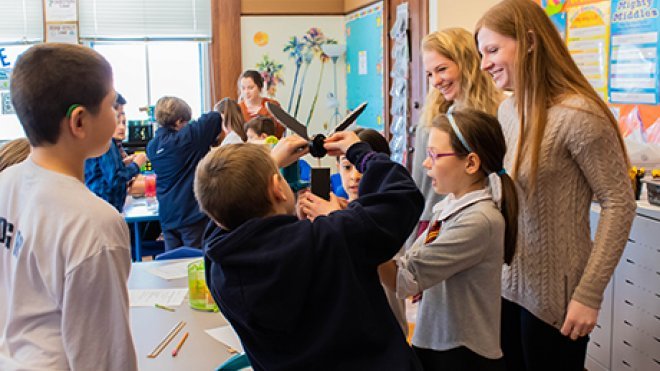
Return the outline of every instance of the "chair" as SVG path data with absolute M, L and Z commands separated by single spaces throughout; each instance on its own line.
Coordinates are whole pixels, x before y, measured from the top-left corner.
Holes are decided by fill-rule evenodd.
M 181 259 L 186 258 L 203 257 L 204 255 L 203 251 L 200 249 L 184 246 L 156 255 L 155 258 L 156 261 L 162 260 Z

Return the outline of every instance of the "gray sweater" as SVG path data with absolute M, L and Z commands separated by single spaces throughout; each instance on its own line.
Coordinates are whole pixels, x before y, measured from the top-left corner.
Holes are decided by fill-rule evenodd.
M 540 153 L 536 189 L 530 193 L 530 157 L 523 159 L 517 181 L 519 204 L 517 251 L 511 266 L 503 268 L 503 297 L 521 305 L 543 321 L 559 329 L 563 323 L 569 301 L 573 299 L 592 308 L 599 308 L 604 290 L 619 260 L 627 240 L 636 207 L 624 155 L 617 140 L 616 130 L 599 109 L 583 98 L 574 96 L 550 108 Z M 507 141 L 506 169 L 511 172 L 517 145 L 519 122 L 513 98 L 508 98 L 500 107 L 498 115 Z M 594 243 L 590 238 L 589 216 L 591 203 L 594 196 L 602 207 Z
M 403 258 L 398 261 L 399 269 L 396 292 L 401 296 L 423 292 L 412 342 L 417 347 L 436 350 L 446 350 L 463 346 L 484 357 L 494 359 L 501 357 L 500 340 L 501 286 L 500 281 L 503 258 L 505 222 L 500 211 L 485 191 L 475 191 L 458 200 L 472 199 L 464 202 L 449 215 L 437 213 L 432 220 L 444 219 L 437 239 L 425 245 L 426 233 L 420 236 Z

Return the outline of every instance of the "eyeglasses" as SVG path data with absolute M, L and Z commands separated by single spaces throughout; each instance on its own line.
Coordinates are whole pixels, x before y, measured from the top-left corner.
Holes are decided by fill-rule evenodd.
M 431 149 L 427 149 L 427 156 L 431 158 L 433 164 L 435 164 L 436 160 L 439 158 L 458 155 L 457 154 L 453 152 L 449 153 L 436 153 Z

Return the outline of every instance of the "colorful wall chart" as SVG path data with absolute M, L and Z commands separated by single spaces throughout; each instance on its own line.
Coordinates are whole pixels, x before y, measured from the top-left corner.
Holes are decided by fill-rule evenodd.
M 613 103 L 627 103 L 658 104 L 660 100 L 660 87 L 658 75 L 659 65 L 658 50 L 659 42 L 660 20 L 658 6 L 658 0 L 612 0 L 611 33 L 610 69 L 609 84 L 609 101 Z
M 366 110 L 357 120 L 358 126 L 382 131 L 384 127 L 384 101 L 385 97 L 383 83 L 383 10 L 382 1 L 373 5 L 350 14 L 346 18 L 346 70 L 347 106 L 349 110 L 355 108 L 364 101 L 368 102 Z
M 608 65 L 607 60 L 609 48 L 609 30 L 610 2 L 601 2 L 588 5 L 576 6 L 567 10 L 568 21 L 567 34 L 567 46 L 574 60 L 582 72 L 600 96 L 605 100 L 607 96 L 607 82 L 608 76 L 607 69 Z

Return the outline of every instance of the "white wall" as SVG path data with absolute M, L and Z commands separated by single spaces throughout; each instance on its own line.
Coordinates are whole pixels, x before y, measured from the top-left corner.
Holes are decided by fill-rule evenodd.
M 475 24 L 485 11 L 500 1 L 498 0 L 464 0 L 460 1 L 452 0 L 429 0 L 429 31 L 435 31 L 450 27 L 462 27 L 473 33 Z

